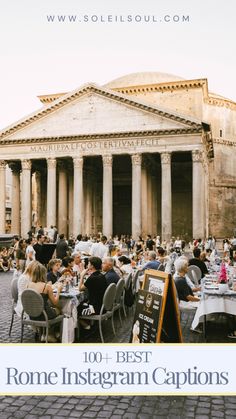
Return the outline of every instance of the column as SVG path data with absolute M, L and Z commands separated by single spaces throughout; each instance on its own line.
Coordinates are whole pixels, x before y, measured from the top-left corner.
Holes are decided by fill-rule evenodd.
M 6 162 L 2 160 L 0 160 L 0 188 L 1 192 L 0 207 L 0 232 L 1 234 L 5 234 L 6 228 Z
M 37 170 L 35 173 L 35 180 L 36 186 L 35 184 L 36 192 L 36 204 L 37 222 L 37 226 L 42 225 L 42 205 L 41 186 L 41 172 Z
M 157 181 L 156 177 L 152 174 L 151 176 L 152 186 L 152 230 L 151 234 L 153 235 L 157 235 L 157 210 L 158 212 L 157 205 Z
M 142 158 L 141 154 L 135 154 L 131 156 L 132 162 L 132 235 L 134 239 L 137 239 L 138 237 L 141 233 L 141 162 Z
M 11 233 L 13 234 L 20 235 L 20 171 L 19 167 L 15 164 L 14 163 L 10 165 L 10 167 L 12 171 L 12 196 L 11 223 Z
M 66 167 L 64 163 L 60 162 L 59 165 L 59 187 L 58 208 L 58 228 L 59 234 L 65 234 L 66 237 L 67 235 L 67 214 L 68 214 L 67 210 L 68 206 L 67 195 L 67 176 Z
M 73 218 L 73 233 L 75 237 L 79 234 L 82 234 L 83 226 L 83 158 L 84 157 L 80 156 L 79 157 L 75 157 L 73 160 L 74 166 L 74 197 Z
M 202 161 L 202 153 L 200 150 L 192 151 L 192 209 L 193 231 L 193 238 L 205 238 L 205 189 L 204 185 L 205 179 L 203 166 Z
M 73 172 L 70 168 L 69 174 L 68 187 L 69 188 L 68 195 L 68 199 L 69 207 L 68 211 L 69 215 L 69 235 L 73 234 L 73 217 L 74 199 L 74 183 Z
M 112 156 L 108 155 L 105 155 L 102 157 L 103 161 L 103 213 L 102 217 L 103 221 L 103 234 L 108 237 L 112 236 L 113 226 L 113 208 L 112 185 Z
M 142 186 L 141 184 L 142 196 L 141 206 L 142 220 L 142 234 L 145 238 L 148 233 L 147 222 L 147 172 L 146 163 L 144 162 L 142 162 L 141 175 L 141 180 Z
M 57 163 L 56 158 L 48 158 L 47 161 L 47 227 L 50 227 L 51 225 L 55 226 L 56 224 L 56 165 Z
M 172 233 L 172 204 L 171 181 L 171 153 L 164 152 L 166 153 L 161 153 L 161 158 L 162 178 L 161 201 L 162 226 L 162 234 L 161 241 L 165 240 L 169 241 L 171 237 Z
M 31 194 L 31 170 L 32 164 L 31 160 L 24 159 L 21 163 L 22 165 L 22 174 L 21 205 L 21 234 L 23 238 L 27 238 L 27 234 L 31 228 L 32 219 L 31 206 L 32 199 Z
M 85 233 L 89 234 L 87 235 L 91 234 L 92 230 L 92 200 L 91 177 L 91 173 L 87 173 L 86 177 L 87 179 L 86 189 L 85 206 Z
M 152 181 L 151 174 L 151 165 L 149 165 L 149 169 L 147 175 L 147 230 L 148 234 L 152 235 L 153 223 L 152 205 L 153 199 Z
M 47 183 L 47 169 L 43 169 L 40 173 L 40 202 L 41 216 L 40 226 L 41 224 L 44 228 L 46 226 L 47 222 L 47 188 L 45 188 L 45 186 Z

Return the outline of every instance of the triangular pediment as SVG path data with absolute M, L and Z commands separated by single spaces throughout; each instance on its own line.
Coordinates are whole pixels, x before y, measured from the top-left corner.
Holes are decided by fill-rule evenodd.
M 12 125 L 0 133 L 0 139 L 4 140 L 39 139 L 51 137 L 57 137 L 108 134 L 112 134 L 142 131 L 171 131 L 192 130 L 200 129 L 201 125 L 200 121 L 192 120 L 182 115 L 174 114 L 168 111 L 154 107 L 149 104 L 136 100 L 131 99 L 125 95 L 106 89 L 101 88 L 93 84 L 83 86 L 83 87 L 61 97 L 45 107 Z

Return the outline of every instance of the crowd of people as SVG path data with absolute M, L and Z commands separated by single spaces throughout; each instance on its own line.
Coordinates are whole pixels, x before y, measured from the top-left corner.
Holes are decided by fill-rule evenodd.
M 209 272 L 207 267 L 217 256 L 216 242 L 213 237 L 203 240 L 194 240 L 187 245 L 180 237 L 172 238 L 170 242 L 161 242 L 160 236 L 154 237 L 148 234 L 145 239 L 141 237 L 135 240 L 128 236 L 108 238 L 101 234 L 91 237 L 79 234 L 75 240 L 72 236 L 67 240 L 64 234 L 58 234 L 56 227 L 51 226 L 47 233 L 41 226 L 37 233 L 29 232 L 27 239 L 15 237 L 13 249 L 2 249 L 0 255 L 0 267 L 4 271 L 12 267 L 14 261 L 15 273 L 18 277 L 18 291 L 19 295 L 16 312 L 20 317 L 22 312 L 21 294 L 25 288 L 32 288 L 42 295 L 46 312 L 49 318 L 53 318 L 60 313 L 60 294 L 63 287 L 71 281 L 78 286 L 80 291 L 85 291 L 87 296 L 84 303 L 77 308 L 79 316 L 86 305 L 93 308 L 93 312 L 98 314 L 102 305 L 102 301 L 106 288 L 112 283 L 117 284 L 120 278 L 125 278 L 130 273 L 139 270 L 141 275 L 148 269 L 154 269 L 167 272 L 174 276 L 179 300 L 194 303 L 200 299 L 193 293 L 199 290 L 189 279 L 186 274 L 189 265 L 199 266 L 202 278 Z M 236 262 L 236 238 L 234 237 L 226 248 L 224 239 L 222 252 L 225 260 L 228 264 Z M 43 251 L 46 243 L 54 243 L 55 249 L 53 257 L 46 265 Z M 49 341 L 57 341 L 58 335 L 50 332 Z M 90 328 L 89 322 L 83 322 L 83 327 Z M 56 293 L 53 289 L 56 284 Z

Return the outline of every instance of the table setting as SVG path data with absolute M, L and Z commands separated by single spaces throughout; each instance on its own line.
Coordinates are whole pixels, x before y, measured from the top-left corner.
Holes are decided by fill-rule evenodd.
M 217 272 L 213 271 L 204 277 L 201 282 L 201 297 L 191 327 L 193 330 L 198 327 L 199 323 L 203 323 L 205 338 L 206 336 L 206 320 L 214 319 L 216 318 L 211 315 L 219 313 L 231 314 L 236 316 L 236 267 L 227 266 L 223 261 L 217 270 Z

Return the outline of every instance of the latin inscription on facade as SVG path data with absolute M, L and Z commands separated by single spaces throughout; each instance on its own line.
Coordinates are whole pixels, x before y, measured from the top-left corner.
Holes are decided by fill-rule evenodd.
M 85 141 L 56 144 L 32 145 L 29 151 L 39 153 L 46 152 L 65 152 L 82 151 L 82 152 L 98 150 L 114 150 L 118 148 L 125 149 L 136 147 L 154 147 L 158 145 L 158 139 L 149 138 L 145 139 L 128 139 L 100 141 Z

